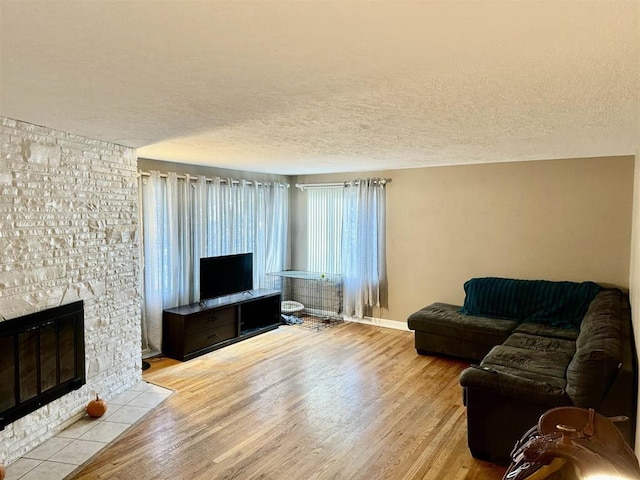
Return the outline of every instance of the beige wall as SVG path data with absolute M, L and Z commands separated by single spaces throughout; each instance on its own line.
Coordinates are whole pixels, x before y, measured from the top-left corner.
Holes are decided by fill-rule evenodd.
M 310 183 L 376 176 L 393 178 L 387 188 L 387 241 L 388 299 L 386 307 L 370 313 L 374 317 L 404 321 L 410 313 L 432 302 L 439 301 L 461 304 L 464 299 L 463 282 L 474 276 L 501 276 L 518 278 L 580 281 L 589 280 L 628 288 L 629 276 L 634 156 L 473 165 L 296 177 L 295 182 Z M 305 268 L 304 194 L 297 189 L 293 192 L 292 268 Z
M 632 317 L 636 342 L 636 349 L 640 351 L 640 324 L 638 320 L 638 312 L 640 312 L 640 147 L 638 147 L 638 152 L 635 159 L 634 182 L 633 209 L 632 234 L 630 272 L 630 299 L 632 311 Z M 636 423 L 636 454 L 640 456 L 640 424 Z M 640 404 L 639 402 L 637 419 L 640 423 Z
M 637 317 L 640 317 L 640 112 L 638 112 L 636 136 L 636 151 L 634 177 L 632 234 L 631 253 L 630 278 L 630 300 L 632 311 L 632 318 L 636 343 L 636 350 L 640 352 L 640 322 Z M 636 455 L 640 457 L 640 402 L 638 402 L 636 422 Z M 637 10 L 637 24 L 640 25 L 640 9 Z M 640 27 L 637 31 L 638 40 L 640 40 Z
M 634 331 L 636 350 L 640 352 L 640 324 L 638 312 L 640 312 L 640 147 L 639 145 L 635 160 L 633 200 L 633 211 L 630 266 L 629 293 L 632 312 L 632 320 Z M 636 437 L 635 448 L 636 456 L 640 456 L 640 403 L 639 401 L 637 406 L 636 429 Z

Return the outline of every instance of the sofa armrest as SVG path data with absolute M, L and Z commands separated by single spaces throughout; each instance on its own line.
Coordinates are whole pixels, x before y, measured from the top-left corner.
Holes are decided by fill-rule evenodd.
M 491 371 L 484 371 L 470 366 L 461 373 L 460 383 L 463 388 L 473 388 L 487 391 L 497 395 L 519 400 L 523 400 L 549 406 L 549 408 L 562 405 L 570 404 L 570 400 L 565 392 L 563 387 L 536 380 L 529 379 L 513 373 L 499 367 L 491 367 Z
M 637 364 L 637 354 L 635 346 L 630 307 L 627 298 L 623 297 L 625 307 L 623 311 L 622 332 L 622 361 L 615 377 L 598 409 L 599 412 L 606 416 L 616 416 L 623 415 L 630 417 L 628 421 L 616 424 L 623 434 L 628 444 L 634 448 L 635 440 L 637 416 L 638 369 Z

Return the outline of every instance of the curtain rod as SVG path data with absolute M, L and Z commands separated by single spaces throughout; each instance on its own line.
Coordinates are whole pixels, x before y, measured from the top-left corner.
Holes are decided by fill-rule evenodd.
M 337 182 L 317 183 L 295 184 L 296 187 L 303 191 L 308 188 L 340 188 L 348 186 L 349 181 L 342 182 Z M 374 182 L 384 185 L 391 182 L 393 180 L 390 178 L 384 178 L 382 179 L 374 179 Z M 360 179 L 353 182 L 357 185 L 360 183 Z
M 272 183 L 285 186 L 289 189 L 289 184 L 276 182 L 260 182 L 256 181 L 246 180 L 248 185 L 252 185 L 259 186 Z M 177 177 L 178 179 L 187 180 L 197 180 L 198 176 L 187 174 L 186 175 L 178 174 Z M 147 177 L 151 176 L 151 172 L 142 171 L 138 171 L 138 175 Z M 222 184 L 227 184 L 228 180 L 227 178 L 219 177 Z M 215 178 L 205 177 L 205 182 L 213 182 Z M 231 179 L 231 184 L 239 184 L 240 180 L 235 179 Z M 167 178 L 169 174 L 161 173 L 158 175 L 162 178 Z

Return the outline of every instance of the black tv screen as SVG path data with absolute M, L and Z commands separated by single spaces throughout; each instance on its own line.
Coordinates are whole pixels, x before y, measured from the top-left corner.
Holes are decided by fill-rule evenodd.
M 200 300 L 218 297 L 229 294 L 251 290 L 253 287 L 253 253 L 244 253 L 240 254 L 202 258 L 200 260 Z

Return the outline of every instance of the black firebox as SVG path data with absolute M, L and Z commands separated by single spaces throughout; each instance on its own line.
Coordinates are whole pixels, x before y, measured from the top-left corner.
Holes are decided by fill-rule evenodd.
M 73 303 L 44 310 L 17 318 L 0 322 L 0 430 L 17 419 L 30 413 L 73 390 L 80 388 L 85 382 L 84 310 L 82 300 Z

